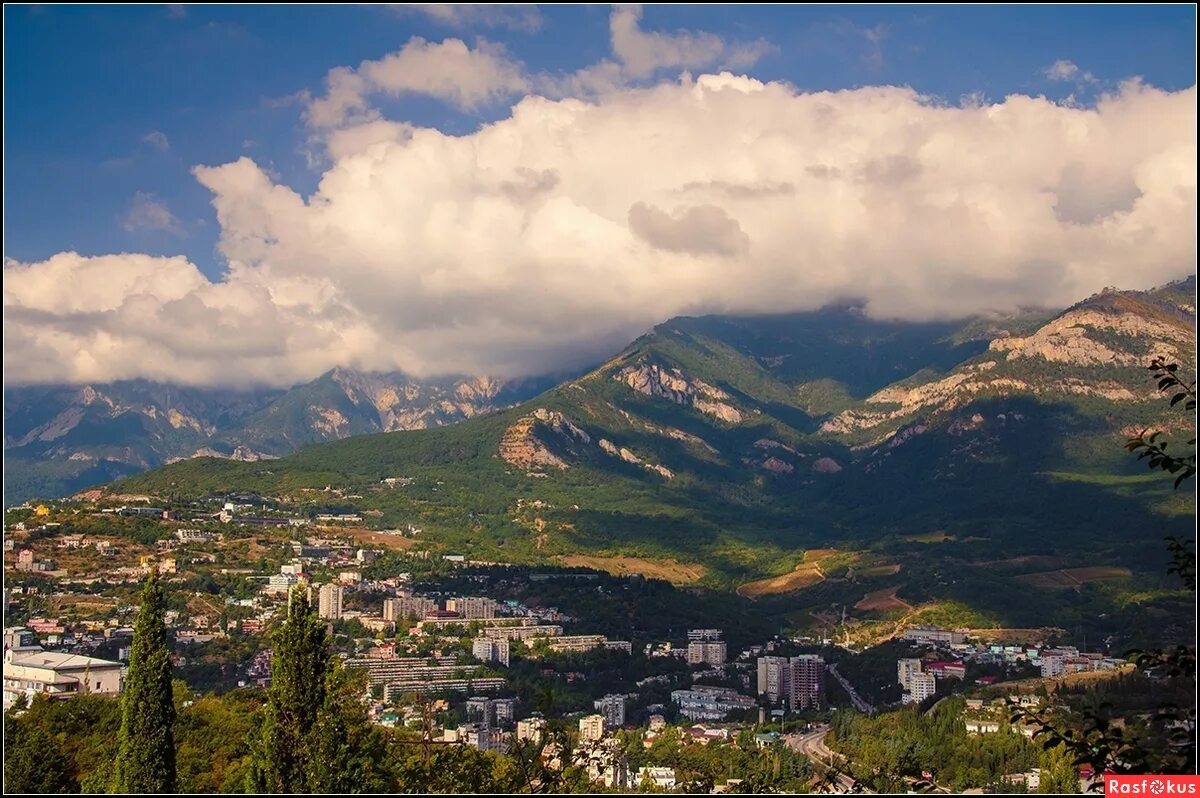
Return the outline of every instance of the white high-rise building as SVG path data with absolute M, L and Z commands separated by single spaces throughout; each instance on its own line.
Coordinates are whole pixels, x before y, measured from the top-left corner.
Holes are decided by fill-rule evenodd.
M 688 631 L 688 641 L 708 641 L 719 640 L 722 636 L 722 630 L 718 629 L 692 629 Z
M 335 584 L 325 584 L 320 587 L 318 597 L 318 614 L 320 618 L 328 620 L 336 620 L 342 617 L 343 587 Z
M 934 695 L 936 691 L 936 679 L 933 674 L 927 673 L 918 673 L 911 677 L 909 685 L 909 691 L 912 703 L 919 703 Z

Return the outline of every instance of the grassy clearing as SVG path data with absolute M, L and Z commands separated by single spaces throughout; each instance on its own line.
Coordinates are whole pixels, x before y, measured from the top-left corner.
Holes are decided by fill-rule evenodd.
M 652 560 L 628 557 L 611 557 L 592 555 L 557 556 L 558 561 L 565 565 L 575 567 L 583 567 L 606 572 L 616 576 L 623 576 L 631 574 L 640 574 L 648 578 L 661 579 L 676 584 L 692 584 L 701 580 L 707 571 L 704 566 L 692 563 L 682 563 L 674 559 Z
M 746 583 L 738 587 L 736 592 L 744 597 L 755 598 L 766 595 L 785 593 L 799 590 L 819 584 L 825 580 L 825 573 L 822 565 L 829 567 L 832 562 L 840 565 L 849 564 L 841 562 L 849 557 L 853 560 L 854 552 L 841 552 L 835 549 L 810 549 L 805 552 L 801 562 L 790 572 L 777 576 Z

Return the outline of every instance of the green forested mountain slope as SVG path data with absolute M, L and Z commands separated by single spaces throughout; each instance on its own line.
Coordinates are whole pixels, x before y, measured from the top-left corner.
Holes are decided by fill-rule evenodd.
M 822 342 L 798 338 L 811 318 L 797 320 L 790 341 L 781 341 L 786 320 L 681 319 L 661 325 L 604 366 L 508 411 L 444 428 L 364 436 L 307 448 L 275 462 L 239 463 L 194 459 L 122 481 L 114 490 L 194 495 L 220 490 L 253 490 L 301 505 L 326 486 L 364 496 L 350 504 L 383 512 L 379 524 L 419 524 L 431 544 L 487 558 L 530 560 L 578 553 L 677 560 L 704 566 L 708 582 L 728 585 L 789 570 L 807 547 L 861 549 L 940 530 L 973 542 L 955 544 L 999 560 L 1052 546 L 1066 556 L 1143 568 L 1160 561 L 1159 551 L 1129 547 L 1131 541 L 1161 540 L 1159 530 L 1135 528 L 1152 506 L 1168 526 L 1190 527 L 1188 501 L 1146 478 L 1121 450 L 1126 432 L 1145 425 L 1186 426 L 1157 394 L 1144 364 L 1157 352 L 1190 363 L 1194 355 L 1194 317 L 1152 294 L 1100 294 L 1039 325 L 1013 320 L 1019 334 L 974 341 L 960 326 L 944 325 L 907 339 L 837 317 L 847 330 Z M 897 382 L 883 360 L 847 365 L 854 335 L 875 336 L 875 349 L 891 347 L 916 372 Z M 842 410 L 813 409 L 811 385 L 820 380 L 841 396 Z M 382 488 L 385 477 L 413 478 L 406 489 Z

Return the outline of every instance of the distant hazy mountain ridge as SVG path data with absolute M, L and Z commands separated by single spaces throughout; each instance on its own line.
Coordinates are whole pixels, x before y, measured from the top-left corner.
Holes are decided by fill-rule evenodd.
M 13 503 L 31 495 L 55 495 L 183 459 L 202 455 L 251 462 L 285 455 L 305 445 L 371 432 L 423 429 L 489 413 L 532 396 L 554 384 L 551 378 L 505 381 L 484 377 L 419 380 L 400 374 L 365 373 L 338 368 L 293 389 L 248 391 L 183 387 L 138 380 L 99 385 L 14 387 L 5 390 L 5 458 L 17 471 L 6 478 L 6 500 Z

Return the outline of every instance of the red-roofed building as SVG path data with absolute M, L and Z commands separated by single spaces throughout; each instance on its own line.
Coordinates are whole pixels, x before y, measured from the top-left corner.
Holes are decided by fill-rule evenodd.
M 976 684 L 987 685 L 993 684 L 998 681 L 998 677 L 988 675 L 990 676 L 982 676 L 976 679 Z
M 925 664 L 925 672 L 931 673 L 940 678 L 952 678 L 961 680 L 965 678 L 966 669 L 964 664 L 957 662 L 948 662 L 940 661 Z

